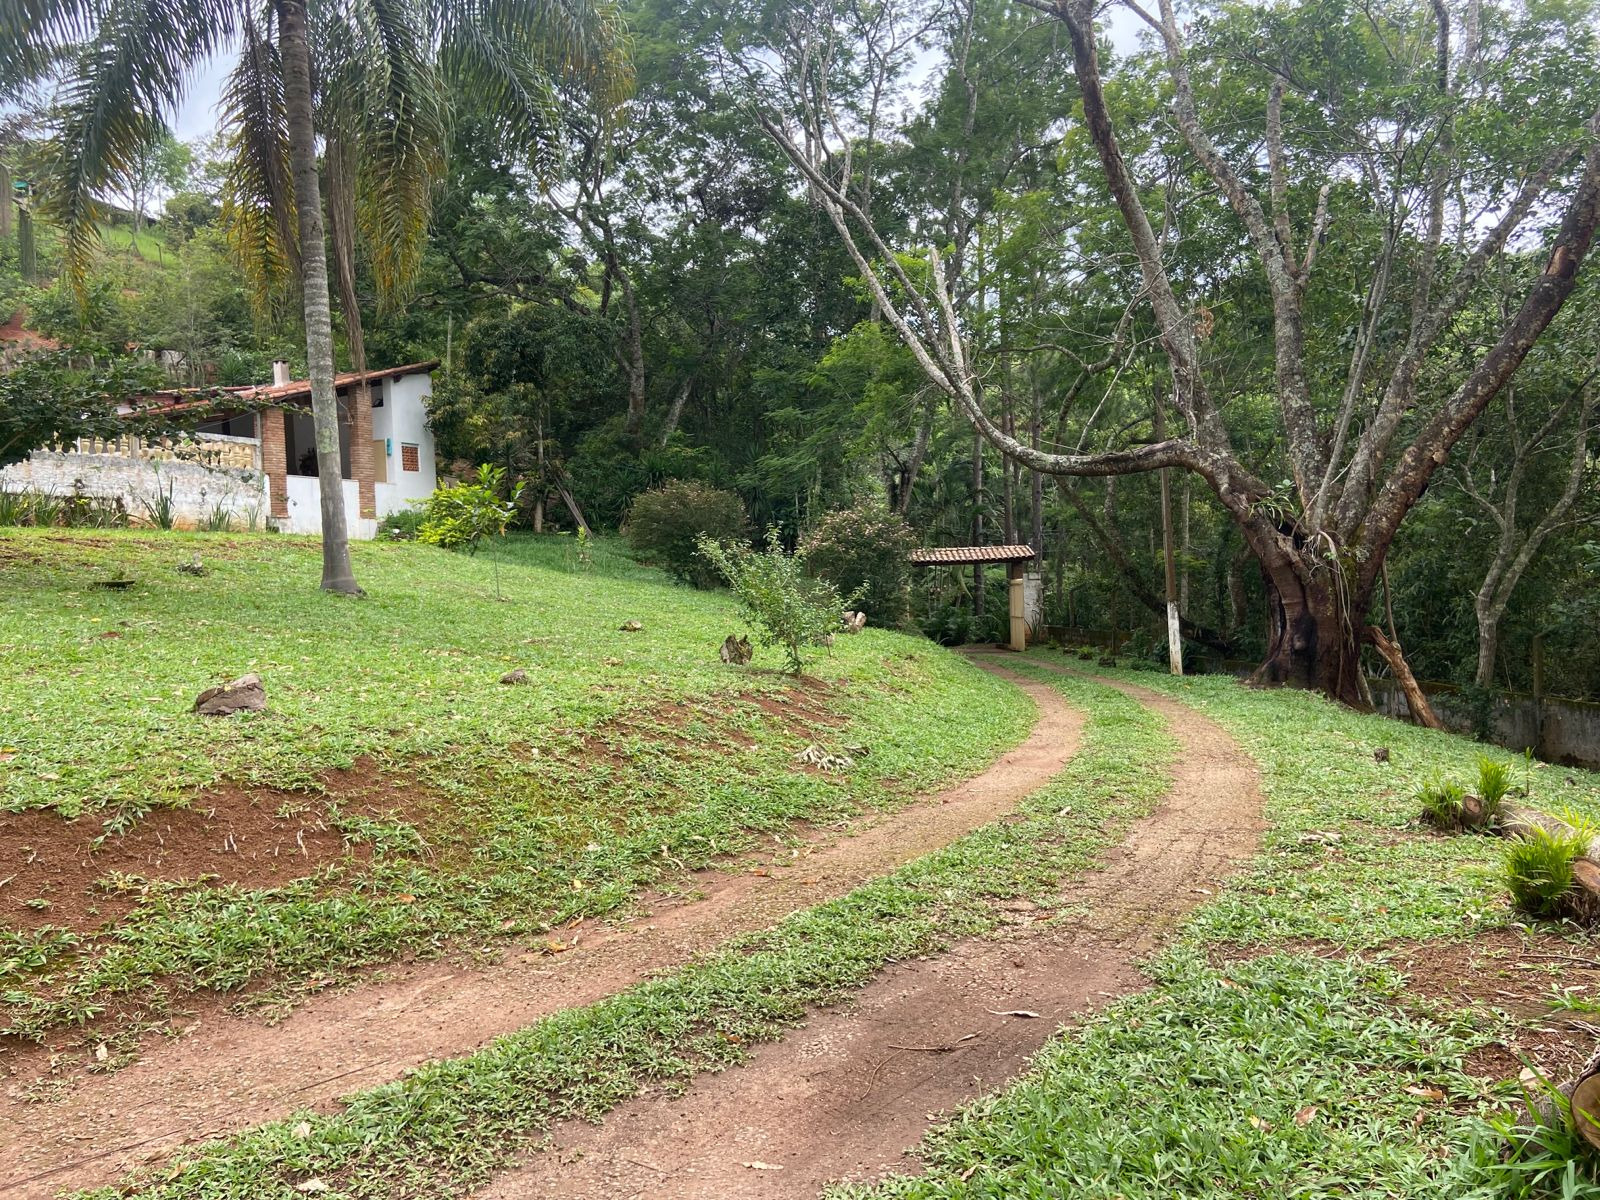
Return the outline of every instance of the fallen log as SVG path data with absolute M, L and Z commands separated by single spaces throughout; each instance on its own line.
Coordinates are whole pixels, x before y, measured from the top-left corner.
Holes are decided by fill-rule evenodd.
M 1600 1150 L 1600 1052 L 1591 1057 L 1571 1084 L 1560 1089 L 1569 1097 L 1569 1115 L 1573 1129 L 1593 1149 Z
M 1368 639 L 1389 666 L 1394 677 L 1406 698 L 1409 710 L 1415 723 L 1431 729 L 1439 730 L 1443 728 L 1442 724 L 1429 703 L 1404 656 L 1398 641 L 1391 641 L 1378 626 L 1367 626 Z

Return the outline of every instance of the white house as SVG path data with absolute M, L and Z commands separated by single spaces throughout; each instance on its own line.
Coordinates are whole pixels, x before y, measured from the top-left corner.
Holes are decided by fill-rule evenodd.
M 136 517 L 163 498 L 170 504 L 177 526 L 202 525 L 226 510 L 235 525 L 272 525 L 289 533 L 320 533 L 320 486 L 317 478 L 309 380 L 289 380 L 286 364 L 275 364 L 273 384 L 227 390 L 242 402 L 236 411 L 217 406 L 214 396 L 187 390 L 161 394 L 145 400 L 178 408 L 200 404 L 214 409 L 197 425 L 192 437 L 89 439 L 34 452 L 27 460 L 0 471 L 0 488 L 120 499 Z M 432 362 L 337 376 L 345 508 L 352 538 L 373 538 L 381 519 L 432 493 L 437 483 L 434 440 L 427 421 L 426 399 L 431 395 L 431 371 L 438 363 Z M 364 382 L 371 403 L 359 403 Z

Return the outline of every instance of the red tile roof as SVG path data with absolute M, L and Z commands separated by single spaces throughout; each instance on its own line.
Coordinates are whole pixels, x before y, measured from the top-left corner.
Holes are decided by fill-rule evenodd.
M 141 396 L 133 411 L 137 414 L 176 411 L 200 407 L 218 407 L 220 396 L 231 395 L 246 403 L 266 407 L 277 407 L 310 400 L 311 384 L 309 380 L 300 380 L 278 385 L 251 385 L 212 389 L 178 389 L 151 393 Z M 335 389 L 344 389 L 362 382 L 375 383 L 386 379 L 433 371 L 439 364 L 439 360 L 428 360 L 422 362 L 364 372 L 346 372 L 335 375 Z
M 970 564 L 975 563 L 1007 563 L 1024 561 L 1036 557 L 1033 549 L 1026 545 L 940 547 L 918 549 L 911 554 L 910 561 L 916 565 Z
M 311 383 L 308 379 L 277 385 L 267 385 L 238 389 L 241 398 L 258 403 L 279 403 L 311 398 Z M 335 388 L 347 388 L 365 381 L 371 383 L 412 374 L 430 372 L 440 364 L 437 359 L 401 366 L 363 372 L 348 372 L 335 375 Z

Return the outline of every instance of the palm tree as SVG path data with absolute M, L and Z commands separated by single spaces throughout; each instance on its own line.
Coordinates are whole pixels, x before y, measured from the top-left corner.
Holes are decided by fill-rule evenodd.
M 476 111 L 493 116 L 507 144 L 541 159 L 555 141 L 552 132 L 561 105 L 579 95 L 606 114 L 620 101 L 630 83 L 623 26 L 614 0 L 0 0 L 0 88 L 56 83 L 53 161 L 44 208 L 62 225 L 66 274 L 81 291 L 96 242 L 102 195 L 119 184 L 150 129 L 179 102 L 194 71 L 218 54 L 241 51 L 223 106 L 232 154 L 227 207 L 231 242 L 264 295 L 287 277 L 298 278 L 305 329 L 322 510 L 324 590 L 359 594 L 350 563 L 342 486 L 331 311 L 318 137 L 329 176 L 342 289 L 359 366 L 365 366 L 354 299 L 352 242 L 358 230 L 368 245 L 374 277 L 386 298 L 402 294 L 418 263 L 427 226 L 429 189 L 444 161 L 451 95 L 469 96 Z

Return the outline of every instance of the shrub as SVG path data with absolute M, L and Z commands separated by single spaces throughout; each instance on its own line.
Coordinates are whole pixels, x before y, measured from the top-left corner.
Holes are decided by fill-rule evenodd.
M 805 543 L 805 554 L 810 574 L 834 584 L 843 594 L 859 593 L 861 608 L 875 624 L 893 626 L 901 624 L 908 616 L 911 573 L 910 555 L 917 545 L 917 538 L 907 522 L 878 499 L 870 499 L 825 515 Z
M 1421 807 L 1424 818 L 1432 824 L 1441 828 L 1455 828 L 1460 825 L 1465 805 L 1466 792 L 1464 786 L 1458 783 L 1442 781 L 1436 778 L 1426 782 L 1418 792 L 1416 798 Z
M 1517 907 L 1534 916 L 1547 918 L 1561 915 L 1573 886 L 1573 864 L 1587 849 L 1590 838 L 1586 831 L 1553 832 L 1537 827 L 1508 849 L 1504 867 L 1507 886 Z
M 740 541 L 747 532 L 748 522 L 743 503 L 736 494 L 693 481 L 672 481 L 635 497 L 624 532 L 631 546 L 641 558 L 665 569 L 675 577 L 698 588 L 712 588 L 719 582 L 718 566 L 699 552 L 701 538 L 717 543 Z
M 464 549 L 474 555 L 484 539 L 502 534 L 515 510 L 516 495 L 503 501 L 500 494 L 505 478 L 505 468 L 480 466 L 473 481 L 437 489 L 425 502 L 417 529 L 417 539 L 425 543 L 451 549 Z
M 803 668 L 803 653 L 809 648 L 829 645 L 833 634 L 840 629 L 846 601 L 830 582 L 809 577 L 803 549 L 791 555 L 784 552 L 777 527 L 768 529 L 765 550 L 756 550 L 746 543 L 726 545 L 710 537 L 699 538 L 698 548 L 705 561 L 725 579 L 759 631 L 758 640 L 764 646 L 780 646 L 787 655 L 789 673 L 799 675 Z
M 407 508 L 390 513 L 380 522 L 376 536 L 381 541 L 413 541 L 418 539 L 421 526 L 425 518 L 425 513 L 419 508 Z

